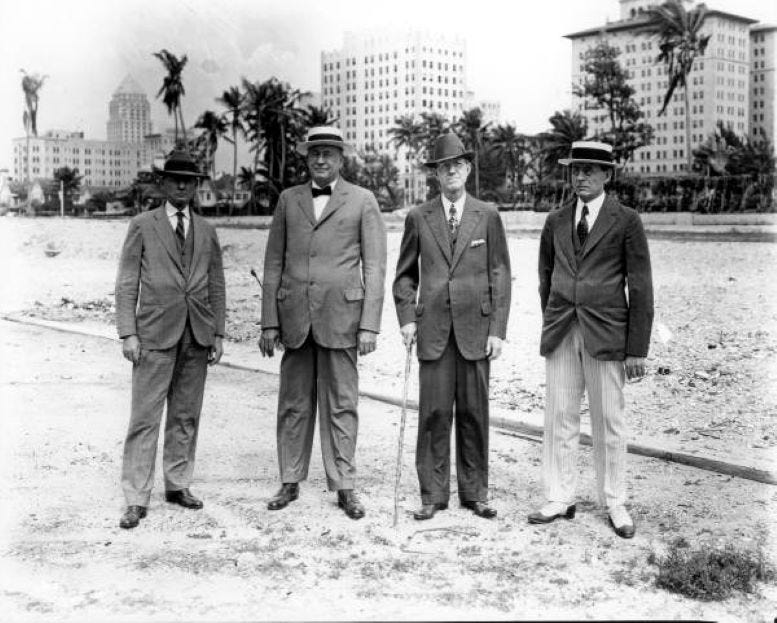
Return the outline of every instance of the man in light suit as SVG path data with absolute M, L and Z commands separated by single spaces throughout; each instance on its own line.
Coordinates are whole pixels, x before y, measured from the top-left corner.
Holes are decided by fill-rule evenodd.
M 423 506 L 413 515 L 418 520 L 430 519 L 436 512 L 447 508 L 450 494 L 450 436 L 455 402 L 458 496 L 462 505 L 484 519 L 496 517 L 496 510 L 488 506 L 489 362 L 499 357 L 505 337 L 511 297 L 510 260 L 504 229 L 498 212 L 494 206 L 477 200 L 465 192 L 465 185 L 472 168 L 471 157 L 455 134 L 446 134 L 436 140 L 433 156 L 425 165 L 435 170 L 443 194 L 408 212 L 398 259 L 393 291 L 402 336 L 407 349 L 417 340 L 420 386 L 416 464 Z
M 602 142 L 582 141 L 573 143 L 570 158 L 558 161 L 569 168 L 577 198 L 548 215 L 541 235 L 539 257 L 539 288 L 543 322 L 540 351 L 546 359 L 546 405 L 543 450 L 543 475 L 546 503 L 540 510 L 529 515 L 529 523 L 545 524 L 563 516 L 569 520 L 575 516 L 574 494 L 577 476 L 575 457 L 579 439 L 580 405 L 584 390 L 588 394 L 594 449 L 594 458 L 599 500 L 607 509 L 610 524 L 620 538 L 633 538 L 636 525 L 626 509 L 625 462 L 627 435 L 623 393 L 624 379 L 644 377 L 653 317 L 653 291 L 648 245 L 639 214 L 603 191 L 613 174 L 612 146 Z
M 261 354 L 272 357 L 275 349 L 283 345 L 277 424 L 277 445 L 282 487 L 267 505 L 270 510 L 280 510 L 299 497 L 299 483 L 307 477 L 318 406 L 322 454 L 329 491 L 337 491 L 338 506 L 353 520 L 364 516 L 365 510 L 354 490 L 356 470 L 355 457 L 358 423 L 357 405 L 358 389 L 357 359 L 374 351 L 381 318 L 385 278 L 386 238 L 378 203 L 372 193 L 341 178 L 339 173 L 350 146 L 344 143 L 341 131 L 333 127 L 314 127 L 297 150 L 306 158 L 312 182 L 289 188 L 281 194 L 273 217 L 265 254 L 260 347 Z
M 214 228 L 190 209 L 201 173 L 188 153 L 175 150 L 168 158 L 161 173 L 163 190 L 167 198 L 165 205 L 131 219 L 119 262 L 115 296 L 118 334 L 123 341 L 123 356 L 133 362 L 131 415 L 124 447 L 122 482 L 127 508 L 120 521 L 121 528 L 134 528 L 146 514 L 153 482 L 158 435 L 163 408 L 167 404 L 164 441 L 163 468 L 167 501 L 191 509 L 200 509 L 204 504 L 189 491 L 193 472 L 198 428 L 208 364 L 216 364 L 222 356 L 222 341 L 225 329 L 225 288 L 220 246 Z

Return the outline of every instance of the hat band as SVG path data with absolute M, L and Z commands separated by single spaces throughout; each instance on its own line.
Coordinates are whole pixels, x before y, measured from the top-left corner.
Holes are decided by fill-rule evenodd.
M 612 161 L 612 154 L 608 151 L 590 148 L 573 148 L 571 151 L 571 159 L 575 160 L 579 159 L 582 160 L 596 160 L 605 161 L 611 163 Z
M 323 141 L 331 141 L 344 142 L 342 137 L 338 135 L 334 134 L 317 134 L 308 138 L 308 142 Z

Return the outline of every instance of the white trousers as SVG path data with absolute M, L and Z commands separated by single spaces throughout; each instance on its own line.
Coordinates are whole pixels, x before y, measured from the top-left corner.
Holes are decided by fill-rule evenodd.
M 578 324 L 574 323 L 562 342 L 546 359 L 546 404 L 543 449 L 543 475 L 544 493 L 547 501 L 573 504 L 578 474 L 576 459 L 580 429 L 580 407 L 584 389 L 588 395 L 592 432 L 594 461 L 599 503 L 610 509 L 625 503 L 625 460 L 628 431 L 625 419 L 623 389 L 625 378 L 623 361 L 599 361 L 586 352 Z

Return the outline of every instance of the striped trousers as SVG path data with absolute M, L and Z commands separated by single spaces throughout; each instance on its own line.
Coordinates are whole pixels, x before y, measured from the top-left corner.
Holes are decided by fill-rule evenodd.
M 625 378 L 623 361 L 603 361 L 593 358 L 586 352 L 578 324 L 574 323 L 562 342 L 546 359 L 546 404 L 543 449 L 543 477 L 544 493 L 547 501 L 573 504 L 578 473 L 576 462 L 580 428 L 580 406 L 584 390 L 588 395 L 592 432 L 594 461 L 599 503 L 611 509 L 625 502 L 625 460 L 628 431 L 625 419 L 623 389 Z

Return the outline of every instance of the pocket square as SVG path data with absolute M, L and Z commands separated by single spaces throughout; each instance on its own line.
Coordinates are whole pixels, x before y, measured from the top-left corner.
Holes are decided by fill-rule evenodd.
M 477 247 L 486 243 L 484 239 L 477 239 L 472 241 L 470 247 Z

